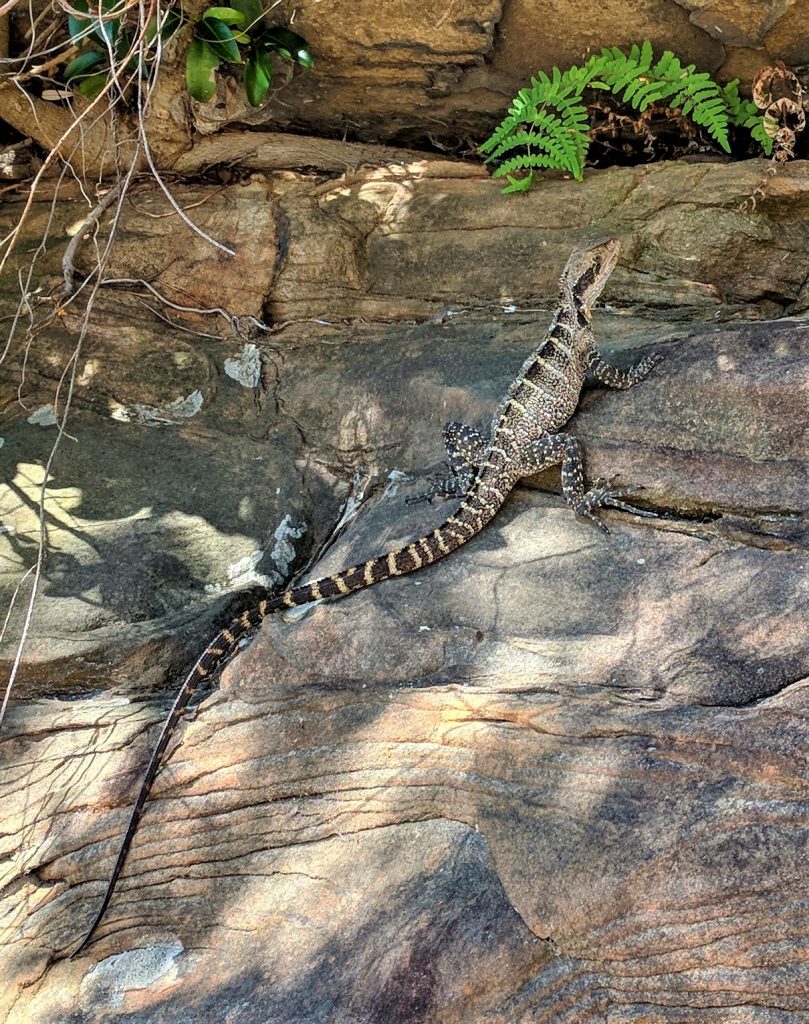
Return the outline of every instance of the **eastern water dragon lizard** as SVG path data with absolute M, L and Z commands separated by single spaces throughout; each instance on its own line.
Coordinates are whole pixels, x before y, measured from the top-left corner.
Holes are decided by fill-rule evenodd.
M 452 476 L 421 497 L 461 498 L 459 506 L 437 529 L 395 550 L 333 575 L 287 589 L 262 601 L 216 635 L 188 673 L 166 719 L 146 770 L 106 892 L 90 929 L 73 957 L 87 945 L 104 915 L 112 895 L 168 742 L 190 698 L 203 680 L 225 664 L 269 613 L 323 599 L 341 597 L 389 578 L 406 574 L 438 561 L 474 537 L 494 517 L 519 479 L 560 463 L 563 496 L 575 513 L 595 520 L 605 530 L 594 514 L 601 506 L 612 506 L 637 514 L 647 514 L 620 500 L 626 491 L 599 485 L 585 490 L 581 444 L 574 436 L 560 431 L 575 411 L 588 368 L 608 387 L 627 389 L 645 378 L 658 359 L 649 355 L 625 372 L 602 361 L 595 347 L 590 311 L 617 262 L 621 246 L 617 240 L 605 239 L 572 252 L 560 280 L 560 302 L 546 336 L 524 363 L 496 411 L 488 437 L 470 427 L 456 423 L 447 424 L 444 434 Z

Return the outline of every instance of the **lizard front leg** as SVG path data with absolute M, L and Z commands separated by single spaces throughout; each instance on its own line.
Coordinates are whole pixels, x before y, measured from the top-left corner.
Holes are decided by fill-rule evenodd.
M 449 422 L 443 428 L 444 442 L 448 457 L 450 472 L 449 477 L 440 477 L 433 480 L 430 489 L 426 492 L 406 499 L 409 504 L 425 500 L 430 501 L 435 497 L 448 498 L 458 498 L 467 494 L 473 482 L 480 464 L 486 456 L 487 441 L 479 431 L 459 422 Z
M 581 444 L 575 436 L 564 433 L 559 433 L 546 436 L 530 443 L 521 451 L 521 469 L 524 476 L 532 475 L 550 466 L 561 463 L 561 476 L 563 496 L 575 513 L 594 520 L 604 532 L 608 532 L 607 528 L 594 514 L 596 509 L 605 506 L 615 507 L 637 515 L 653 517 L 654 513 L 638 509 L 620 500 L 627 492 L 627 488 L 611 488 L 598 483 L 587 491 L 584 486 L 583 455 Z
M 612 388 L 621 389 L 627 389 L 642 381 L 662 358 L 659 354 L 652 354 L 644 358 L 639 362 L 625 371 L 611 365 L 603 360 L 595 347 L 590 347 L 588 354 L 588 365 L 599 381 Z

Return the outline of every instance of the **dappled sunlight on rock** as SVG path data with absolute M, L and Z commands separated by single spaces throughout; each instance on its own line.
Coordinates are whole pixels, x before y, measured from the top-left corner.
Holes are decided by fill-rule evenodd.
M 475 166 L 406 162 L 332 178 L 292 173 L 176 189 L 212 233 L 241 240 L 237 260 L 205 267 L 197 239 L 176 253 L 161 235 L 162 199 L 146 194 L 122 214 L 116 273 L 140 273 L 202 305 L 214 278 L 226 314 L 193 312 L 168 329 L 135 296 L 101 290 L 83 346 L 72 412 L 45 502 L 47 554 L 20 682 L 0 736 L 1 1004 L 11 1023 L 207 1020 L 419 1024 L 627 1022 L 758 1022 L 805 1011 L 806 857 L 807 572 L 806 323 L 764 318 L 806 308 L 807 232 L 783 230 L 806 205 L 809 181 L 799 161 L 781 169 L 755 218 L 733 211 L 760 176 L 761 164 L 664 164 L 589 175 L 577 189 L 558 179 L 514 203 Z M 650 518 L 604 509 L 597 524 L 576 519 L 561 497 L 558 468 L 524 482 L 481 534 L 437 564 L 350 596 L 271 616 L 174 734 L 106 918 L 79 960 L 65 961 L 98 907 L 167 698 L 224 614 L 230 587 L 331 574 L 436 528 L 455 506 L 409 502 L 444 465 L 440 426 L 455 419 L 483 428 L 546 323 L 560 268 L 574 243 L 610 228 L 626 253 L 593 323 L 599 344 L 623 366 L 651 349 L 665 357 L 642 386 L 622 394 L 588 386 L 569 430 L 583 441 L 587 479 L 612 478 Z M 2 580 L 7 596 L 36 553 L 38 491 L 56 430 L 55 369 L 72 359 L 81 318 L 72 306 L 44 344 L 14 357 L 4 395 Z M 247 314 L 266 317 L 265 331 L 246 344 Z

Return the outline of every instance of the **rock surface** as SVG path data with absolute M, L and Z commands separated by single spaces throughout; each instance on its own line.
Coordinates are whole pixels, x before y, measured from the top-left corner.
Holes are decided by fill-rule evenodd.
M 643 5 L 620 0 L 594 5 L 582 0 L 490 0 L 476 3 L 448 3 L 443 0 L 407 0 L 381 5 L 370 0 L 334 0 L 328 5 L 315 0 L 286 0 L 272 12 L 273 23 L 290 24 L 306 38 L 316 63 L 313 69 L 283 79 L 274 102 L 257 111 L 247 105 L 241 84 L 233 79 L 220 83 L 215 104 L 195 105 L 197 129 L 206 133 L 233 121 L 363 139 L 472 151 L 500 120 L 514 95 L 538 72 L 579 64 L 606 45 L 627 48 L 648 38 L 660 54 L 666 49 L 723 81 L 740 76 L 747 91 L 757 70 L 780 59 L 797 66 L 809 62 L 805 1 L 761 0 L 756 5 L 736 0 L 647 0 Z
M 609 284 L 612 305 L 647 309 L 663 320 L 796 313 L 809 309 L 809 242 L 803 223 L 809 215 L 809 163 L 799 160 L 781 170 L 767 185 L 767 194 L 752 211 L 745 203 L 761 181 L 767 162 L 685 164 L 673 162 L 589 173 L 581 184 L 548 177 L 527 196 L 504 195 L 482 168 L 454 162 L 417 161 L 360 170 L 332 181 L 299 174 L 260 175 L 211 195 L 203 188 L 177 187 L 177 198 L 194 210 L 196 223 L 216 239 L 237 246 L 236 261 L 221 260 L 222 305 L 238 316 L 261 315 L 276 325 L 298 320 L 416 320 L 497 313 L 505 306 L 546 306 L 571 247 L 601 231 L 622 239 L 622 259 Z M 178 304 L 209 307 L 205 279 L 198 271 L 201 259 L 211 263 L 211 247 L 185 230 L 182 252 L 170 251 L 164 224 L 171 208 L 155 191 L 138 197 L 137 212 L 125 211 L 109 277 L 144 277 Z M 79 261 L 85 270 L 93 268 L 89 249 Z M 217 329 L 222 321 L 208 320 L 205 330 Z
M 158 236 L 156 199 L 138 196 L 139 219 L 127 214 L 112 276 L 145 277 L 178 304 L 209 307 L 212 294 L 230 313 L 273 320 L 274 332 L 236 336 L 221 315 L 186 314 L 173 331 L 130 296 L 103 289 L 80 354 L 74 404 L 47 494 L 48 559 L 13 706 L 0 732 L 3 882 L 0 999 L 8 1022 L 396 1022 L 777 1022 L 809 1020 L 806 725 L 809 708 L 807 541 L 807 320 L 769 315 L 806 310 L 809 254 L 801 224 L 809 191 L 805 164 L 785 169 L 754 214 L 735 211 L 762 171 L 755 164 L 614 171 L 543 188 L 515 202 L 468 168 L 358 170 L 342 182 L 282 174 L 228 187 L 200 206 L 194 189 L 176 193 L 205 229 L 252 241 L 205 282 L 194 241 L 171 246 Z M 483 425 L 545 324 L 555 278 L 573 243 L 609 231 L 620 234 L 625 252 L 595 320 L 601 349 L 622 366 L 653 348 L 666 357 L 645 384 L 624 394 L 590 387 L 570 428 L 584 441 L 589 477 L 618 475 L 658 519 L 607 512 L 608 536 L 572 516 L 558 495 L 558 472 L 530 480 L 482 535 L 435 567 L 339 601 L 272 618 L 179 730 L 104 923 L 81 959 L 65 960 L 91 919 L 110 870 L 150 742 L 174 684 L 237 587 L 341 568 L 437 524 L 448 508 L 404 503 L 442 463 L 440 424 L 454 417 Z M 36 555 L 38 487 L 54 435 L 53 388 L 75 349 L 81 317 L 72 311 L 28 352 L 20 408 L 21 351 L 2 385 L 5 597 Z M 10 636 L 19 635 L 25 592 L 12 609 Z
M 305 37 L 315 61 L 313 69 L 294 68 L 287 60 L 274 61 L 273 87 L 266 103 L 257 110 L 248 104 L 240 71 L 236 66 L 220 70 L 214 101 L 202 104 L 189 101 L 185 85 L 184 50 L 189 40 L 188 30 L 164 51 L 161 79 L 152 101 L 150 146 L 157 165 L 166 172 L 183 161 L 198 142 L 233 124 L 324 136 L 325 149 L 335 139 L 399 145 L 460 155 L 471 154 L 502 118 L 515 94 L 538 72 L 580 64 L 603 47 L 629 47 L 648 38 L 659 55 L 667 49 L 723 83 L 738 77 L 747 96 L 757 72 L 781 59 L 800 73 L 809 62 L 806 0 L 647 0 L 642 4 L 616 0 L 594 5 L 583 0 L 402 0 L 380 4 L 370 0 L 282 0 L 267 7 L 270 24 L 290 26 Z M 66 156 L 81 146 L 81 163 L 96 174 L 110 175 L 111 124 L 104 118 L 85 130 L 83 142 L 69 128 L 62 105 L 9 89 L 0 94 L 0 115 L 25 136 L 34 126 L 38 141 L 50 148 L 67 132 L 71 138 L 61 151 Z M 43 0 L 12 10 L 12 38 L 26 40 L 32 15 L 41 19 L 49 10 Z M 185 0 L 183 11 L 194 22 L 210 4 L 207 0 Z M 220 160 L 226 169 L 235 164 L 226 154 Z M 126 138 L 123 153 L 136 155 Z

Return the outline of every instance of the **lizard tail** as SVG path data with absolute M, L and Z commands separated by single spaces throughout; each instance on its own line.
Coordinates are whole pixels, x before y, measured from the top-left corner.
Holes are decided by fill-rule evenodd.
M 344 596 L 392 577 L 407 574 L 442 559 L 478 534 L 498 511 L 516 479 L 496 486 L 479 481 L 464 499 L 454 514 L 435 530 L 418 538 L 404 546 L 332 575 L 289 589 L 268 602 L 267 614 L 279 607 L 292 607 L 318 600 Z
M 93 922 L 80 945 L 72 952 L 71 959 L 76 957 L 86 947 L 103 917 L 113 894 L 119 876 L 121 872 L 164 753 L 176 726 L 190 700 L 202 681 L 233 655 L 243 640 L 258 628 L 265 617 L 272 611 L 285 605 L 280 598 L 262 601 L 254 608 L 245 612 L 227 627 L 221 630 L 205 649 L 186 677 L 165 720 L 159 737 L 152 751 L 149 763 L 138 793 L 116 861 L 100 906 Z
M 500 482 L 506 493 L 494 486 L 487 486 L 482 477 L 453 515 L 431 533 L 420 537 L 403 547 L 330 576 L 287 589 L 275 597 L 263 600 L 220 631 L 205 649 L 186 677 L 167 716 L 153 751 L 128 823 L 115 865 L 96 916 L 82 942 L 70 955 L 73 959 L 87 946 L 104 915 L 121 872 L 164 753 L 176 726 L 192 696 L 202 681 L 229 661 L 242 641 L 257 629 L 265 618 L 274 611 L 328 598 L 344 596 L 394 576 L 404 575 L 443 558 L 480 532 L 502 505 L 510 487 Z

